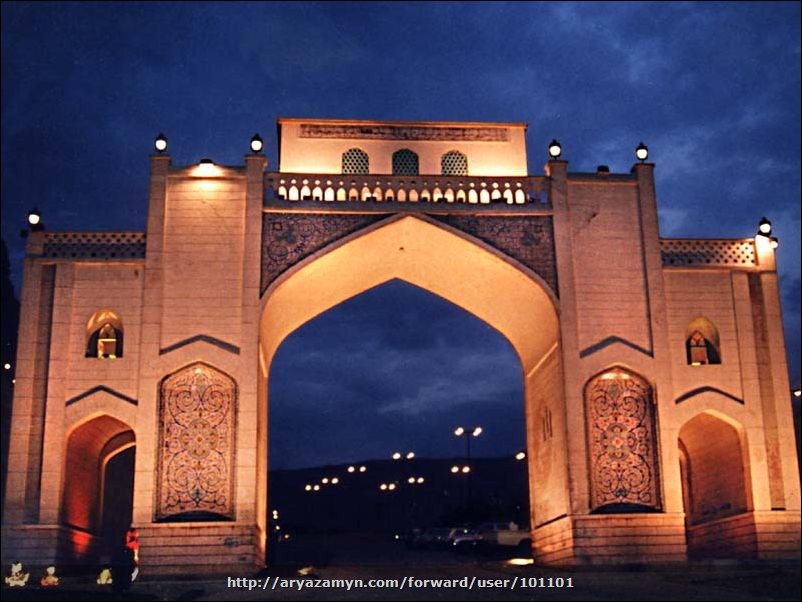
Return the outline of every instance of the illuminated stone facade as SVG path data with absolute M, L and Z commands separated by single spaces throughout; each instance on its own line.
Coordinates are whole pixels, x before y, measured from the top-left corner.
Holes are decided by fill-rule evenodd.
M 135 454 L 132 518 L 139 531 L 144 573 L 223 572 L 237 574 L 264 563 L 268 538 L 267 427 L 269 365 L 282 340 L 309 319 L 359 293 L 397 277 L 466 309 L 501 332 L 518 352 L 524 377 L 533 551 L 538 563 L 563 564 L 682 561 L 689 557 L 786 557 L 800 554 L 800 493 L 774 254 L 769 236 L 732 240 L 666 240 L 659 237 L 652 163 L 635 164 L 630 173 L 569 173 L 567 161 L 551 160 L 542 175 L 527 175 L 524 123 L 420 123 L 279 119 L 280 170 L 268 173 L 264 156 L 247 155 L 243 166 L 172 166 L 168 155 L 152 155 L 147 230 L 135 233 L 31 233 L 25 265 L 7 492 L 3 522 L 3 563 L 96 562 L 110 493 L 103 488 L 106 473 L 122 453 Z

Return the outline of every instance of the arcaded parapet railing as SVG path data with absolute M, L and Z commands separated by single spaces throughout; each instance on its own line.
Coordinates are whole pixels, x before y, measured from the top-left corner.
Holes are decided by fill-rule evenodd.
M 47 258 L 70 259 L 109 259 L 113 260 L 128 259 L 140 259 L 145 257 L 146 237 L 145 232 L 45 232 L 42 256 Z
M 418 175 L 411 176 L 385 175 L 265 173 L 265 198 L 293 201 L 368 202 L 407 202 L 484 204 L 499 203 L 511 205 L 523 205 L 534 204 L 543 209 L 551 209 L 548 194 L 548 178 L 543 176 L 503 177 Z
M 662 263 L 665 266 L 722 266 L 747 268 L 756 266 L 756 257 L 753 239 L 660 239 Z

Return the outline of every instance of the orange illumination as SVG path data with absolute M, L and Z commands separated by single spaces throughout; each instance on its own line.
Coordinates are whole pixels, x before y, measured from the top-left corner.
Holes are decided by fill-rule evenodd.
M 507 564 L 513 566 L 525 566 L 534 564 L 534 559 L 530 558 L 512 558 L 507 561 Z
M 202 159 L 200 163 L 194 168 L 193 167 L 192 175 L 196 177 L 200 177 L 204 178 L 221 176 L 222 171 L 208 159 Z

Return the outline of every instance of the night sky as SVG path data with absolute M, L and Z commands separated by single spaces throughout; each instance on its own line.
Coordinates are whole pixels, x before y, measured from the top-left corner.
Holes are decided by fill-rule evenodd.
M 266 140 L 269 168 L 276 169 L 275 119 L 279 116 L 405 120 L 528 121 L 529 173 L 541 174 L 548 140 L 559 138 L 571 171 L 591 171 L 605 163 L 615 172 L 629 172 L 636 144 L 643 139 L 654 163 L 663 237 L 752 237 L 763 214 L 772 220 L 780 243 L 778 259 L 792 385 L 800 383 L 800 3 L 535 4 L 505 3 L 436 4 L 78 3 L 2 2 L 2 236 L 9 246 L 15 287 L 19 288 L 24 245 L 18 234 L 28 209 L 38 205 L 50 230 L 144 230 L 150 154 L 155 133 L 166 132 L 174 165 L 194 163 L 206 156 L 221 164 L 241 164 L 251 135 L 258 130 Z M 422 455 L 456 455 L 461 449 L 450 432 L 457 423 L 482 423 L 487 431 L 476 452 L 485 455 L 508 454 L 523 443 L 521 375 L 514 352 L 500 335 L 467 313 L 408 284 L 393 282 L 347 302 L 302 327 L 287 340 L 276 356 L 271 394 L 271 469 L 388 455 L 397 448 L 412 448 Z

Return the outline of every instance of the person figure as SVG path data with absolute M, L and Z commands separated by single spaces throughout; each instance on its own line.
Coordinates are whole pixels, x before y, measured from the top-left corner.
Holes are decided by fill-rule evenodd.
M 139 561 L 139 548 L 138 531 L 132 523 L 126 533 L 126 540 L 125 547 L 131 550 L 133 554 L 134 561 L 138 567 Z
M 59 585 L 59 578 L 55 575 L 56 569 L 54 565 L 51 565 L 45 568 L 45 575 L 41 579 L 39 584 L 43 587 L 54 587 Z
M 12 563 L 9 576 L 5 577 L 5 583 L 10 587 L 24 587 L 27 583 L 30 574 L 23 572 L 23 567 L 22 562 L 18 560 L 16 563 Z

